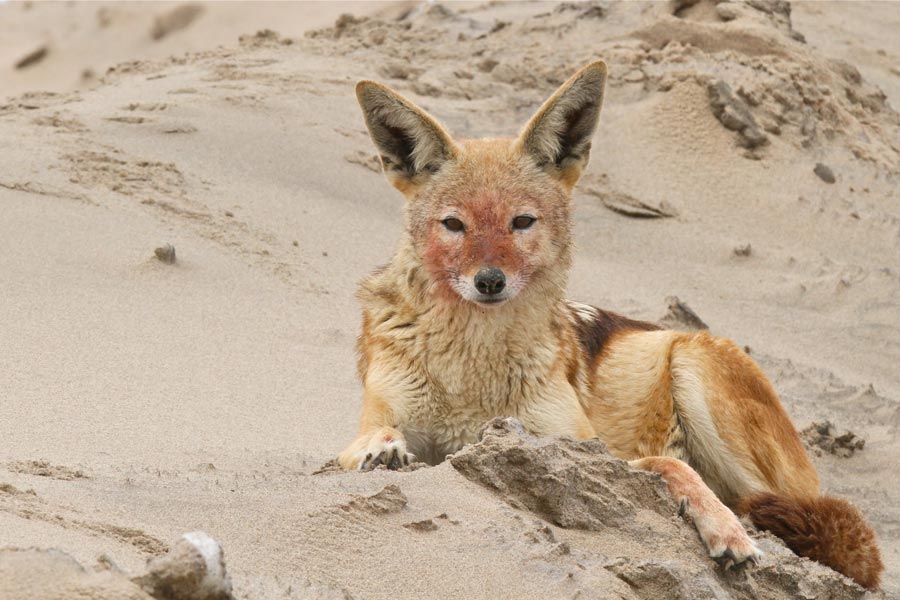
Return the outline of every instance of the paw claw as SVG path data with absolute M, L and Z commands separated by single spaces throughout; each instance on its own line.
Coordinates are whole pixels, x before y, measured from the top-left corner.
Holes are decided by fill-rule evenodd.
M 393 470 L 399 469 L 402 465 L 400 457 L 397 451 L 394 450 L 389 461 L 387 465 L 388 469 Z
M 690 504 L 688 497 L 683 497 L 679 505 L 678 514 L 679 517 L 683 517 L 687 512 L 689 508 Z
M 365 457 L 360 466 L 360 470 L 371 470 L 370 461 L 372 460 L 373 454 L 368 452 Z
M 726 548 L 724 552 L 718 556 L 712 558 L 720 565 L 720 566 L 727 570 L 731 568 L 737 562 L 737 558 L 731 548 Z
M 359 465 L 358 469 L 362 471 L 370 471 L 382 465 L 391 470 L 396 470 L 408 465 L 414 460 L 414 456 L 408 453 L 405 442 L 402 438 L 398 439 L 394 437 L 376 438 L 369 442 L 367 448 L 358 454 Z

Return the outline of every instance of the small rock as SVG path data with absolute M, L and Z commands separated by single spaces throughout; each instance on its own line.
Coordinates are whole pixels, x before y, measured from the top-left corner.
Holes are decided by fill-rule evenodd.
M 420 521 L 412 522 L 404 524 L 403 527 L 412 530 L 422 532 L 428 532 L 437 530 L 438 526 L 431 518 Z
M 154 250 L 155 255 L 157 259 L 166 264 L 174 264 L 176 261 L 176 254 L 174 246 L 167 244 L 165 246 L 159 247 Z
M 629 217 L 649 219 L 660 218 L 668 218 L 677 216 L 678 212 L 671 204 L 664 200 L 655 205 L 645 202 L 625 193 L 614 191 L 610 191 L 589 187 L 585 191 L 599 198 L 605 207 L 612 211 Z
M 232 584 L 225 568 L 224 554 L 218 542 L 202 531 L 185 533 L 166 555 L 151 560 L 147 566 L 147 573 L 132 580 L 147 593 L 157 599 L 199 600 L 233 600 L 232 591 Z
M 708 325 L 685 303 L 681 302 L 677 296 L 670 296 L 665 299 L 668 304 L 668 310 L 659 323 L 667 327 L 679 329 L 686 329 L 690 331 L 705 330 L 709 329 Z
M 730 86 L 722 80 L 718 80 L 709 84 L 707 89 L 713 114 L 727 129 L 735 131 L 741 135 L 740 142 L 745 148 L 752 149 L 763 145 L 768 142 L 767 136 L 757 123 L 745 102 L 733 93 Z
M 479 71 L 486 73 L 491 72 L 499 63 L 499 61 L 489 58 L 482 61 L 476 65 Z
M 42 45 L 21 57 L 15 64 L 15 69 L 23 69 L 33 65 L 39 62 L 45 58 L 49 50 L 47 45 Z
M 227 211 L 224 211 L 224 215 L 227 217 L 232 217 L 234 216 L 233 212 L 229 211 L 225 210 Z
M 826 165 L 822 163 L 817 163 L 814 168 L 814 172 L 820 179 L 829 184 L 832 184 L 836 182 L 835 176 L 831 168 Z
M 741 257 L 749 257 L 752 251 L 751 244 L 748 244 L 736 246 L 733 250 L 733 255 Z
M 719 18 L 727 22 L 738 18 L 742 14 L 738 5 L 726 2 L 725 3 L 717 4 L 715 10 Z

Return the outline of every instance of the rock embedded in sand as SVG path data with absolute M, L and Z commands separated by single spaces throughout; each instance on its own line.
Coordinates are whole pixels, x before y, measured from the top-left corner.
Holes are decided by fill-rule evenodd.
M 659 320 L 660 324 L 666 327 L 691 331 L 708 330 L 708 326 L 687 304 L 683 302 L 676 296 L 668 296 L 666 300 L 668 307 L 667 313 Z
M 664 199 L 657 204 L 648 203 L 623 192 L 604 189 L 598 186 L 586 186 L 584 191 L 599 198 L 605 207 L 612 211 L 629 217 L 647 219 L 666 218 L 678 216 L 678 210 Z
M 740 144 L 749 149 L 753 149 L 768 143 L 768 138 L 751 113 L 747 104 L 739 97 L 733 93 L 731 87 L 725 82 L 720 80 L 709 83 L 707 89 L 713 114 L 727 129 L 740 133 Z
M 814 173 L 823 181 L 829 184 L 832 184 L 836 182 L 835 176 L 831 168 L 826 165 L 822 163 L 817 163 L 814 168 Z
M 18 60 L 14 65 L 16 69 L 23 69 L 38 63 L 46 57 L 49 51 L 48 45 L 44 44 L 27 53 Z
M 232 584 L 225 568 L 224 554 L 218 542 L 205 533 L 199 531 L 184 534 L 166 555 L 151 560 L 147 566 L 147 573 L 132 580 L 150 595 L 159 600 L 232 600 Z
M 166 264 L 174 264 L 176 261 L 176 254 L 174 246 L 170 244 L 165 245 L 154 250 L 154 254 L 158 260 Z
M 425 532 L 436 531 L 438 528 L 438 526 L 431 518 L 420 521 L 417 521 L 404 524 L 403 527 L 414 531 L 421 532 Z

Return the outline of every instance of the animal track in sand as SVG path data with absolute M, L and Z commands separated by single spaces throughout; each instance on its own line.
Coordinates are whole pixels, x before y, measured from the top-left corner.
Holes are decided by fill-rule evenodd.
M 166 103 L 131 103 L 122 107 L 122 110 L 133 111 L 141 111 L 150 112 L 167 110 L 168 106 Z
M 85 479 L 90 478 L 80 469 L 75 469 L 60 465 L 55 465 L 43 460 L 21 460 L 8 463 L 9 470 L 16 473 L 32 475 L 60 480 L 64 480 Z
M 105 187 L 114 192 L 128 196 L 150 193 L 180 198 L 184 198 L 186 182 L 184 176 L 174 163 L 143 160 L 125 160 L 103 152 L 86 150 L 62 156 L 68 161 L 72 175 L 69 181 L 88 187 Z
M 327 521 L 330 527 L 342 529 L 349 527 L 366 529 L 368 521 L 404 510 L 408 503 L 407 497 L 396 484 L 389 484 L 376 493 L 369 496 L 358 495 L 351 498 L 348 502 L 327 507 L 308 514 L 310 518 Z
M 148 554 L 159 555 L 168 551 L 168 545 L 139 529 L 117 525 L 81 519 L 76 512 L 60 506 L 52 507 L 32 490 L 21 490 L 9 484 L 0 483 L 0 511 L 25 519 L 39 520 L 66 529 L 78 530 L 95 534 L 129 544 Z
M 117 116 L 113 117 L 106 117 L 105 120 L 109 121 L 122 123 L 129 124 L 141 124 L 147 122 L 152 122 L 152 120 L 145 117 L 135 116 Z
M 62 189 L 52 186 L 29 181 L 23 182 L 8 182 L 0 181 L 0 188 L 51 197 L 66 199 L 77 200 L 92 205 L 97 205 L 88 196 Z
M 344 158 L 349 163 L 359 165 L 375 173 L 381 173 L 382 169 L 381 162 L 377 155 L 360 150 L 356 150 L 345 155 Z
M 36 125 L 50 127 L 54 128 L 61 132 L 72 133 L 81 133 L 89 130 L 81 121 L 73 117 L 66 118 L 57 112 L 52 115 L 37 117 L 31 121 Z

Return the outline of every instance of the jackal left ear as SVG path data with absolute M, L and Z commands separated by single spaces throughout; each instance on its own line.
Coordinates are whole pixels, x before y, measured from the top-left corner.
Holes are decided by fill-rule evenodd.
M 527 124 L 518 140 L 521 151 L 532 158 L 535 162 L 569 187 L 576 183 L 588 161 L 592 137 L 596 129 L 603 100 L 607 73 L 606 63 L 597 60 L 583 68 L 562 85 L 542 106 Z
M 445 162 L 456 155 L 456 147 L 449 135 L 439 124 L 422 109 L 385 86 L 371 81 L 360 81 L 356 87 L 356 94 L 364 115 L 365 121 L 371 137 L 379 152 L 386 177 L 397 188 L 406 195 L 414 194 L 416 189 Z

